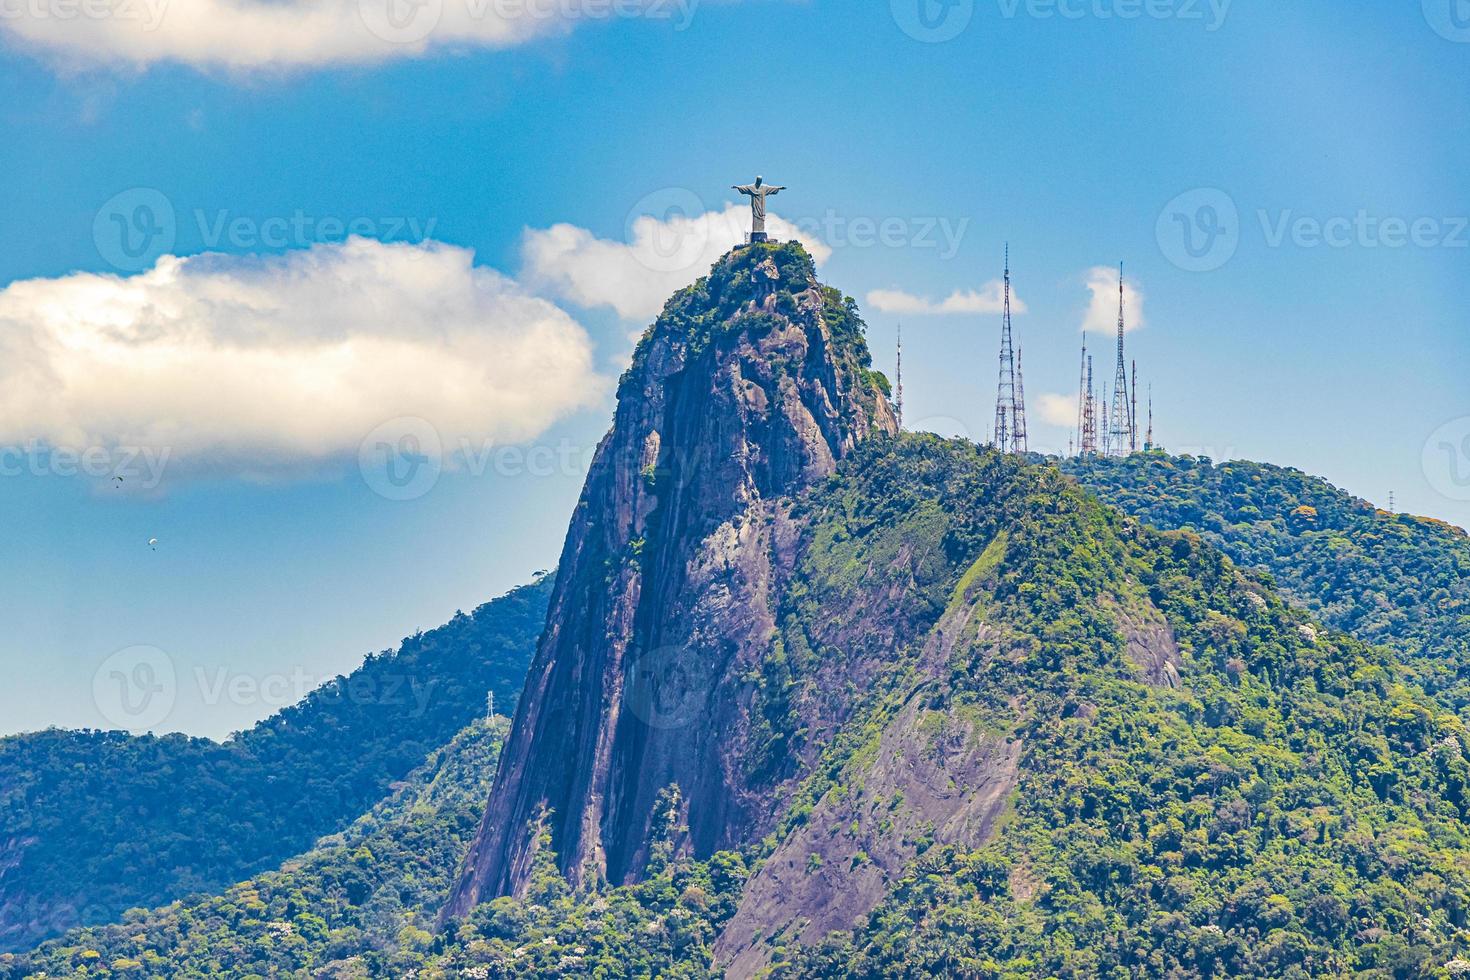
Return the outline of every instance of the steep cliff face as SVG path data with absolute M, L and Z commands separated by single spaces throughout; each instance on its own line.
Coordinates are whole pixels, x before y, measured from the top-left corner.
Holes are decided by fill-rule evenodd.
M 548 620 L 481 829 L 446 914 L 460 916 L 480 900 L 523 889 L 538 847 L 549 844 L 573 885 L 636 880 L 647 866 L 657 802 L 677 786 L 683 809 L 672 844 L 678 851 L 702 856 L 760 835 L 773 821 L 772 790 L 789 773 L 756 764 L 762 748 L 752 736 L 750 675 L 761 668 L 777 639 L 776 598 L 793 559 L 792 496 L 833 474 L 839 461 L 864 440 L 897 431 L 879 376 L 872 374 L 859 320 L 851 301 L 817 282 L 811 258 L 796 244 L 741 247 L 723 258 L 704 280 L 675 296 L 642 340 L 620 385 L 614 425 L 598 450 L 569 531 Z

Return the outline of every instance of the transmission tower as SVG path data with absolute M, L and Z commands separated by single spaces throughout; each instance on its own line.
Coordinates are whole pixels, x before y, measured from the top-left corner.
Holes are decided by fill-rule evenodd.
M 902 372 L 902 329 L 900 321 L 897 328 L 897 352 L 895 412 L 897 425 L 900 432 L 903 430 L 904 394 Z
M 1016 369 L 1010 303 L 1010 285 L 1008 251 L 1007 243 L 1005 257 L 1003 322 L 999 366 L 999 376 L 995 423 L 995 445 L 998 451 L 1005 453 L 1015 451 L 1015 427 L 1017 411 L 1016 386 Z
M 1137 364 L 1135 359 L 1132 363 L 1132 376 L 1130 398 L 1130 453 L 1136 453 L 1138 449 L 1138 407 L 1137 400 L 1138 378 Z
M 1028 441 L 1022 363 L 1022 348 L 1017 348 L 1016 355 L 1016 388 L 1013 423 L 1012 428 L 1012 451 L 1021 454 L 1025 454 L 1029 452 Z
M 1088 389 L 1088 357 L 1085 331 L 1083 335 L 1079 373 L 1079 383 L 1077 417 L 1075 444 L 1078 455 L 1084 455 L 1086 418 L 1089 410 L 1088 400 L 1090 396 Z
M 1148 424 L 1147 433 L 1145 441 L 1145 451 L 1152 452 L 1154 448 L 1152 392 L 1150 384 L 1148 391 Z
M 1084 355 L 1085 383 L 1083 401 L 1083 414 L 1079 441 L 1080 445 L 1079 454 L 1084 457 L 1097 455 L 1098 450 L 1097 405 L 1094 395 L 1094 387 L 1093 364 L 1091 356 Z
M 1135 427 L 1129 401 L 1127 368 L 1124 343 L 1125 323 L 1124 288 L 1123 267 L 1120 262 L 1119 279 L 1119 311 L 1117 327 L 1115 375 L 1111 399 L 1111 410 L 1107 428 L 1107 443 L 1106 454 L 1126 455 L 1127 447 L 1137 440 L 1133 432 Z

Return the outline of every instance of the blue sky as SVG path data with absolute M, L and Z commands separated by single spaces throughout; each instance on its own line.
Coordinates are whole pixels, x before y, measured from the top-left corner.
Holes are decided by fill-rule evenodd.
M 1093 0 L 933 2 L 927 35 L 914 4 L 760 0 L 660 6 L 642 16 L 546 18 L 505 31 L 445 0 L 428 35 L 396 45 L 359 30 L 375 8 L 333 0 L 353 27 L 294 25 L 289 41 L 245 17 L 221 39 L 194 25 L 189 6 L 121 5 L 107 21 L 55 17 L 67 0 L 40 0 L 0 22 L 0 162 L 9 176 L 0 260 L 0 441 L 9 445 L 0 497 L 12 531 L 0 562 L 8 625 L 0 642 L 0 732 L 85 724 L 226 735 L 418 628 L 429 628 L 554 564 L 588 456 L 611 416 L 610 387 L 656 300 L 716 253 L 732 219 L 730 185 L 760 174 L 789 187 L 770 207 L 818 251 L 824 277 L 864 303 L 878 366 L 890 368 L 895 322 L 904 319 L 909 422 L 984 437 L 993 411 L 997 323 L 991 291 L 1009 240 L 1036 449 L 1064 450 L 1066 407 L 1075 396 L 1080 329 L 1090 312 L 1089 272 L 1125 261 L 1139 326 L 1127 338 L 1156 404 L 1158 438 L 1168 449 L 1297 465 L 1377 502 L 1470 525 L 1470 233 L 1469 10 L 1463 0 L 1373 4 Z M 434 437 L 472 451 L 414 485 L 373 476 L 372 447 Z M 142 666 L 173 676 L 166 715 L 120 718 L 108 685 Z M 86 476 L 27 444 L 95 450 Z M 950 313 L 907 312 L 960 293 Z M 155 481 L 145 450 L 169 453 Z

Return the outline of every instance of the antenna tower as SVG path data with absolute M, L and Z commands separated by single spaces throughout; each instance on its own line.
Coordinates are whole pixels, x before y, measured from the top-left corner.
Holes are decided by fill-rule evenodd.
M 1123 266 L 1120 262 L 1119 275 L 1119 312 L 1117 326 L 1116 351 L 1117 355 L 1115 375 L 1111 399 L 1111 410 L 1106 431 L 1107 440 L 1106 454 L 1125 456 L 1127 447 L 1135 441 L 1133 416 L 1129 406 L 1127 369 L 1124 344 L 1125 323 Z
M 1016 388 L 1013 423 L 1012 428 L 1012 450 L 1017 453 L 1024 454 L 1029 452 L 1025 404 L 1024 387 L 1022 367 L 1022 348 L 1017 348 L 1016 355 Z
M 1130 399 L 1130 428 L 1129 432 L 1130 440 L 1130 453 L 1136 453 L 1138 449 L 1138 427 L 1137 422 L 1138 414 L 1137 395 L 1138 379 L 1137 364 L 1135 359 L 1132 363 L 1132 377 Z
M 1150 384 L 1148 391 L 1148 424 L 1145 445 L 1145 450 L 1151 452 L 1154 448 L 1152 392 Z
M 1013 339 L 1010 295 L 1009 250 L 1007 243 L 1005 255 L 1004 300 L 998 389 L 994 439 L 996 448 L 1003 453 L 1025 451 L 1025 431 L 1024 406 L 1018 397 L 1017 368 Z
M 1091 356 L 1085 356 L 1085 384 L 1083 400 L 1083 417 L 1080 438 L 1080 456 L 1095 456 L 1098 450 L 1097 437 L 1097 404 L 1094 394 L 1093 362 Z
M 1078 408 L 1075 441 L 1078 455 L 1084 455 L 1086 420 L 1089 410 L 1089 403 L 1090 393 L 1088 389 L 1088 358 L 1086 342 L 1086 334 L 1084 330 L 1083 336 L 1079 374 Z
M 903 428 L 904 394 L 902 372 L 902 327 L 900 322 L 897 328 L 897 354 L 895 411 L 897 426 L 901 433 Z

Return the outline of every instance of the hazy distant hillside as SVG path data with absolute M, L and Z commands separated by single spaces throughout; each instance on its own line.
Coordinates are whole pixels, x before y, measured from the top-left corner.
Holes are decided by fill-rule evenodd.
M 0 949 L 21 949 L 79 923 L 112 921 L 128 907 L 154 905 L 189 894 L 215 891 L 310 847 L 318 837 L 341 828 L 387 794 L 393 782 L 402 778 L 486 709 L 486 694 L 493 689 L 499 710 L 512 711 L 544 619 L 551 582 L 543 580 L 505 595 L 435 630 L 406 639 L 398 651 L 372 657 L 345 682 L 330 685 L 223 744 L 181 736 L 137 737 L 117 732 L 55 730 L 0 739 Z
M 430 943 L 435 914 L 445 899 L 477 821 L 507 723 L 500 717 L 493 726 L 484 720 L 474 722 L 405 778 L 393 795 L 339 833 L 323 839 L 307 853 L 223 891 L 219 896 L 181 902 L 156 910 L 130 912 L 123 924 L 77 930 L 19 961 L 0 958 L 0 976 L 44 970 L 56 977 L 80 968 L 92 976 L 276 976 L 309 969 L 312 976 L 403 976 Z

